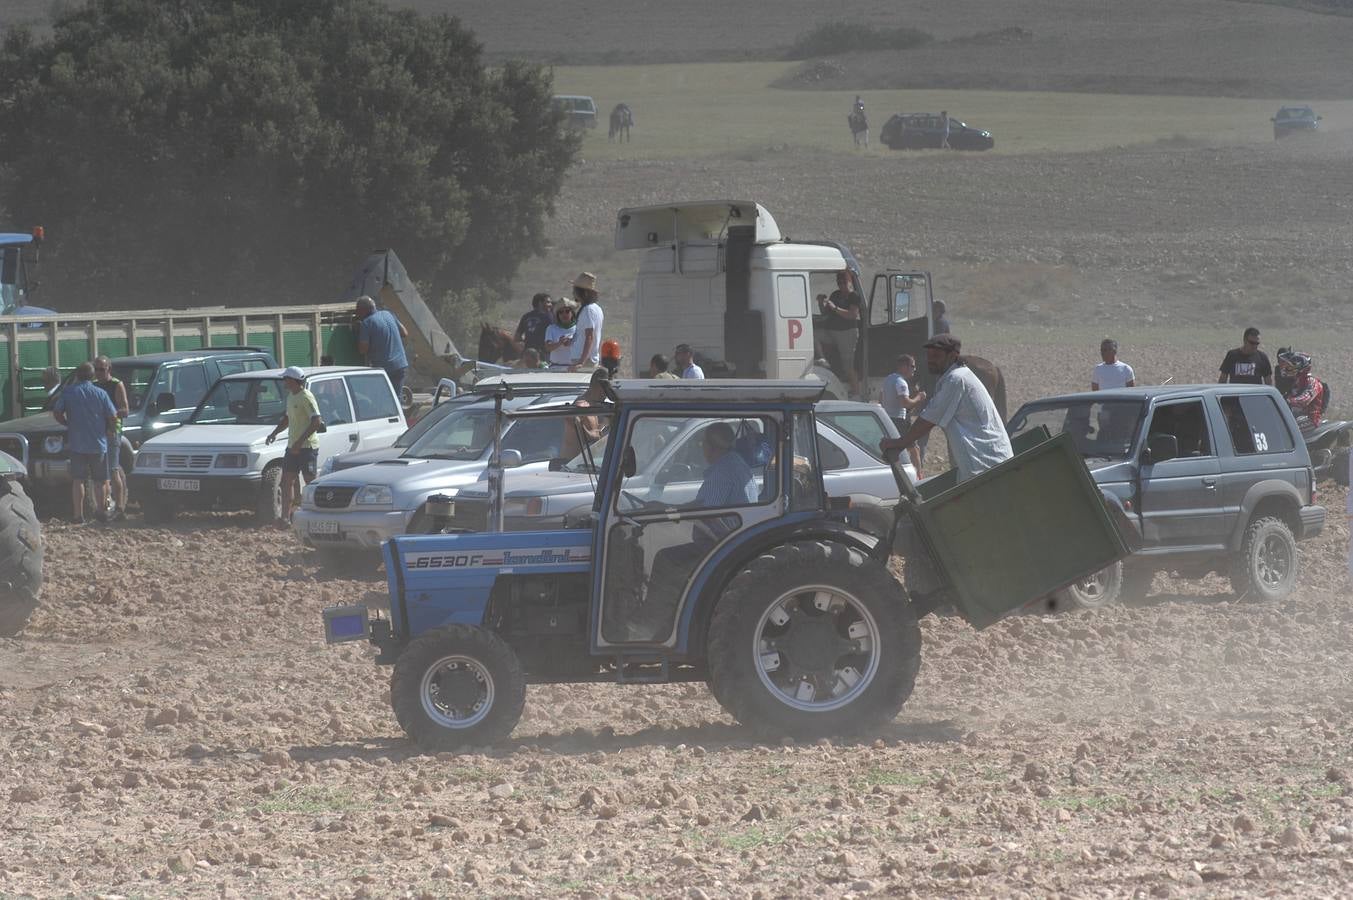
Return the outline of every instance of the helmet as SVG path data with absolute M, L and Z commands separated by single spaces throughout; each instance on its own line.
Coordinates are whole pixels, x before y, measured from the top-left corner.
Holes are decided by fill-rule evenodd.
M 1279 353 L 1278 358 L 1280 368 L 1285 372 L 1298 376 L 1309 373 L 1313 364 L 1313 357 L 1306 353 L 1290 350 L 1286 350 Z

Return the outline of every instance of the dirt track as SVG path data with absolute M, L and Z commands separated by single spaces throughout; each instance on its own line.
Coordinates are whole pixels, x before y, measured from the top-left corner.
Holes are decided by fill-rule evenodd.
M 21 640 L 0 642 L 1 828 L 0 894 L 384 895 L 392 894 L 760 896 L 889 892 L 927 896 L 1267 893 L 1332 896 L 1353 877 L 1353 725 L 1353 622 L 1343 570 L 1344 522 L 1303 550 L 1304 576 L 1299 594 L 1277 607 L 1233 602 L 1219 579 L 1191 585 L 1161 577 L 1149 604 L 1091 615 L 1018 617 L 978 635 L 954 619 L 927 619 L 922 675 L 913 701 L 879 740 L 845 744 L 757 745 L 725 717 L 703 687 L 533 687 L 523 723 L 508 746 L 464 756 L 418 757 L 403 740 L 386 703 L 386 673 L 371 665 L 369 650 L 324 647 L 319 609 L 382 588 L 377 576 L 331 580 L 290 537 L 253 531 L 241 517 L 207 517 L 164 529 L 50 527 L 47 603 Z M 1343 496 L 1324 497 L 1337 513 Z

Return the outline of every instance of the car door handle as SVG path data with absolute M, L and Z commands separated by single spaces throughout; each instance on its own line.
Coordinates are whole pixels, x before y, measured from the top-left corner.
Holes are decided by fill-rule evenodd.
M 1203 478 L 1202 482 L 1205 488 L 1209 490 L 1217 490 L 1217 479 L 1213 478 Z
M 359 434 L 354 433 L 349 436 L 350 443 L 355 444 L 359 441 Z

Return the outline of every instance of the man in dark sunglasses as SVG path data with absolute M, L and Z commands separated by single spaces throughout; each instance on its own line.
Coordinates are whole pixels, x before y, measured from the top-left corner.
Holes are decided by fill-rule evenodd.
M 1220 368 L 1219 383 L 1244 384 L 1273 384 L 1273 369 L 1268 356 L 1260 348 L 1261 344 L 1259 328 L 1247 327 L 1243 335 L 1243 346 L 1229 350 Z

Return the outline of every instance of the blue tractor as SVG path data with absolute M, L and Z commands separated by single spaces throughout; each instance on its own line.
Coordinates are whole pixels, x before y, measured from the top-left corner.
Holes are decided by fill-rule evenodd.
M 38 227 L 31 234 L 0 232 L 0 316 L 36 316 L 53 314 L 52 310 L 28 305 L 29 296 L 36 288 L 37 282 L 29 267 L 36 266 L 39 250 L 43 236 L 43 229 Z
M 1014 459 L 962 484 L 942 475 L 919 489 L 897 468 L 901 495 L 892 536 L 880 537 L 863 530 L 823 492 L 813 409 L 825 386 L 816 381 L 696 381 L 624 380 L 609 384 L 604 408 L 524 408 L 501 417 L 555 417 L 567 429 L 581 412 L 609 416 L 609 434 L 580 457 L 597 479 L 594 512 L 565 529 L 535 532 L 468 532 L 394 537 L 384 546 L 389 605 L 332 607 L 323 611 L 328 642 L 369 640 L 379 648 L 378 664 L 393 664 L 392 703 L 400 726 L 422 748 L 435 751 L 490 744 L 509 735 L 522 713 L 527 683 L 705 681 L 725 710 L 759 732 L 804 738 L 865 732 L 894 718 L 911 692 L 920 666 L 920 616 L 950 603 L 977 628 L 1110 564 L 1128 551 L 1070 439 L 1037 434 Z M 913 597 L 888 568 L 895 541 L 924 560 L 940 589 Z M 669 439 L 689 432 L 692 419 L 701 431 L 676 478 L 639 477 Z M 696 500 L 678 505 L 665 497 L 667 484 L 702 479 Z M 448 518 L 453 496 L 429 502 Z M 501 505 L 501 468 L 493 492 Z

